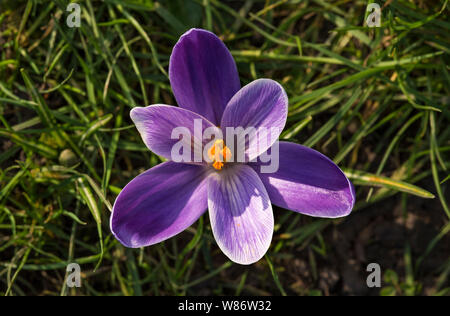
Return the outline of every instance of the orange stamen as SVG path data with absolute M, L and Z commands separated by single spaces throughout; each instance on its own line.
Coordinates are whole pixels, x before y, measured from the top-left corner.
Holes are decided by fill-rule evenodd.
M 230 160 L 232 156 L 230 149 L 224 145 L 224 141 L 221 139 L 215 141 L 213 145 L 208 151 L 208 155 L 209 159 L 213 161 L 213 162 L 212 166 L 217 170 L 221 170 L 223 167 L 225 162 Z
M 213 167 L 217 170 L 221 170 L 223 167 L 224 165 L 225 164 L 219 161 L 215 161 L 213 164 Z

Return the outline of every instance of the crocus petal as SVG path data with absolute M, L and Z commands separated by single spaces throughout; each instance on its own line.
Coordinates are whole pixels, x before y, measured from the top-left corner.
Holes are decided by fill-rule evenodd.
M 304 146 L 287 142 L 279 142 L 279 166 L 278 171 L 271 173 L 260 173 L 260 164 L 252 164 L 252 166 L 258 173 L 267 190 L 273 204 L 288 209 L 304 214 L 316 217 L 334 218 L 346 216 L 351 212 L 355 201 L 355 192 L 352 184 L 336 164 L 322 154 L 314 150 Z
M 170 59 L 169 74 L 171 85 L 176 99 L 179 106 L 201 114 L 215 124 L 219 124 L 224 109 L 231 98 L 240 88 L 240 83 L 236 65 L 230 53 L 222 41 L 214 34 L 206 30 L 192 29 L 181 37 L 174 48 Z
M 207 205 L 206 176 L 204 167 L 171 162 L 166 162 L 148 170 L 135 178 L 121 191 L 114 204 L 110 225 L 114 236 L 125 246 L 135 248 L 155 244 L 165 240 L 183 231 L 191 225 L 206 211 Z
M 227 127 L 242 127 L 248 135 L 248 137 L 241 137 L 241 142 L 237 141 L 235 146 L 236 150 L 243 150 L 247 161 L 251 161 L 271 147 L 273 143 L 277 140 L 286 123 L 288 107 L 288 98 L 282 86 L 275 81 L 268 79 L 260 79 L 252 82 L 241 89 L 229 102 L 224 112 L 220 126 L 228 137 Z M 254 133 L 250 133 L 253 129 Z
M 208 205 L 211 225 L 215 239 L 223 252 L 233 261 L 240 264 L 251 264 L 262 258 L 269 248 L 273 233 L 274 221 L 271 204 L 267 192 L 257 174 L 251 167 L 241 164 L 236 164 L 228 167 L 219 172 L 210 175 L 208 179 Z
M 219 132 L 219 129 L 206 119 L 198 114 L 188 110 L 173 106 L 163 105 L 152 105 L 147 107 L 136 107 L 132 109 L 130 115 L 140 134 L 147 147 L 153 152 L 168 159 L 174 160 L 181 163 L 181 160 L 173 159 L 171 152 L 176 147 L 173 146 L 181 141 L 180 146 L 183 145 L 191 151 L 190 157 L 182 162 L 195 162 L 194 156 L 196 152 L 199 158 L 197 162 L 202 162 L 202 145 L 206 144 L 208 140 L 203 140 L 203 133 L 206 128 L 210 128 Z M 181 128 L 180 131 L 190 134 L 183 137 L 178 135 L 175 128 Z M 195 130 L 196 123 L 198 126 L 198 133 Z M 182 153 L 183 149 L 178 152 Z

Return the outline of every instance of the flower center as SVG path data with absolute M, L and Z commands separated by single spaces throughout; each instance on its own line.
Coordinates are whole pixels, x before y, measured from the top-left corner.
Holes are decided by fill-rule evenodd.
M 221 170 L 223 167 L 225 162 L 230 160 L 232 156 L 230 149 L 224 145 L 224 141 L 222 139 L 218 139 L 214 143 L 208 151 L 208 158 L 213 161 L 212 166 L 217 170 Z

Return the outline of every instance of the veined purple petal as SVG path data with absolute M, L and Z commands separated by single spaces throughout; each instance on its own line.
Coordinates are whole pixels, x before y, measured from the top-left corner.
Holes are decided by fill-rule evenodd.
M 132 109 L 130 115 L 147 147 L 153 152 L 168 159 L 174 160 L 171 154 L 174 145 L 181 140 L 185 142 L 186 148 L 190 148 L 191 154 L 187 162 L 194 162 L 194 154 L 198 152 L 198 157 L 202 158 L 202 145 L 208 144 L 208 140 L 203 140 L 203 131 L 207 128 L 217 129 L 213 124 L 203 117 L 198 114 L 188 110 L 173 106 L 163 105 L 153 105 L 145 107 L 136 107 Z M 175 128 L 181 128 L 190 134 L 191 137 L 179 137 L 175 134 L 172 140 L 172 134 Z M 194 130 L 196 119 L 199 127 L 199 134 Z
M 271 204 L 267 192 L 257 174 L 251 167 L 243 164 L 236 164 L 228 167 L 219 172 L 211 174 L 208 179 L 208 203 L 210 220 L 214 236 L 221 250 L 233 261 L 240 264 L 251 264 L 257 262 L 267 251 L 270 245 L 273 233 L 274 221 Z
M 246 161 L 251 161 L 269 149 L 278 138 L 286 123 L 288 107 L 288 98 L 282 86 L 275 81 L 268 79 L 258 79 L 243 87 L 229 102 L 224 112 L 221 123 L 222 130 L 227 134 L 227 127 L 241 127 L 249 132 L 254 128 L 254 133 L 248 133 L 249 137 L 241 138 L 244 142 L 237 141 L 236 150 L 245 150 Z
M 136 248 L 155 244 L 165 240 L 181 232 L 193 224 L 205 211 L 207 207 L 206 174 L 206 170 L 203 166 L 199 166 L 170 162 L 165 162 L 150 169 L 138 176 L 125 186 L 115 201 L 110 223 L 113 234 L 126 247 Z
M 267 190 L 273 204 L 288 209 L 304 214 L 316 217 L 334 218 L 346 216 L 351 212 L 355 201 L 355 192 L 352 184 L 336 164 L 322 154 L 314 150 L 304 146 L 288 142 L 279 142 L 279 168 L 277 172 L 273 173 L 259 173 L 260 164 L 252 164 L 252 166 L 258 173 Z
M 169 74 L 171 85 L 176 99 L 179 106 L 190 110 L 200 114 L 215 124 L 219 124 L 223 112 L 228 102 L 231 98 L 240 88 L 240 82 L 235 61 L 223 42 L 214 34 L 208 31 L 199 29 L 192 29 L 183 35 L 175 46 L 170 59 Z

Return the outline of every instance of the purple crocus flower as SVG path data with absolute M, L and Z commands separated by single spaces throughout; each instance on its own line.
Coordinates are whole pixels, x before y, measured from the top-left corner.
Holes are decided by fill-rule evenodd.
M 251 264 L 262 258 L 269 248 L 273 234 L 274 222 L 272 203 L 280 207 L 311 216 L 331 218 L 346 216 L 351 212 L 355 199 L 354 188 L 342 171 L 329 158 L 314 150 L 294 143 L 279 142 L 279 169 L 273 173 L 260 173 L 261 162 L 241 163 L 227 163 L 225 158 L 221 164 L 201 163 L 178 163 L 171 161 L 171 150 L 177 140 L 171 138 L 172 129 L 182 126 L 193 132 L 194 120 L 201 120 L 203 129 L 218 127 L 275 127 L 281 132 L 286 123 L 288 108 L 288 99 L 284 90 L 277 82 L 267 79 L 255 80 L 241 89 L 236 63 L 223 42 L 211 32 L 193 28 L 183 35 L 175 46 L 170 59 L 169 73 L 172 89 L 179 107 L 164 105 L 132 108 L 131 117 L 148 148 L 155 153 L 170 160 L 143 172 L 124 187 L 115 201 L 111 218 L 111 229 L 114 235 L 124 246 L 134 248 L 152 245 L 163 241 L 181 232 L 190 226 L 208 209 L 213 234 L 221 250 L 233 261 L 240 264 Z M 246 153 L 254 158 L 269 149 L 257 145 L 260 139 L 252 139 Z M 224 150 L 223 157 L 228 156 Z

